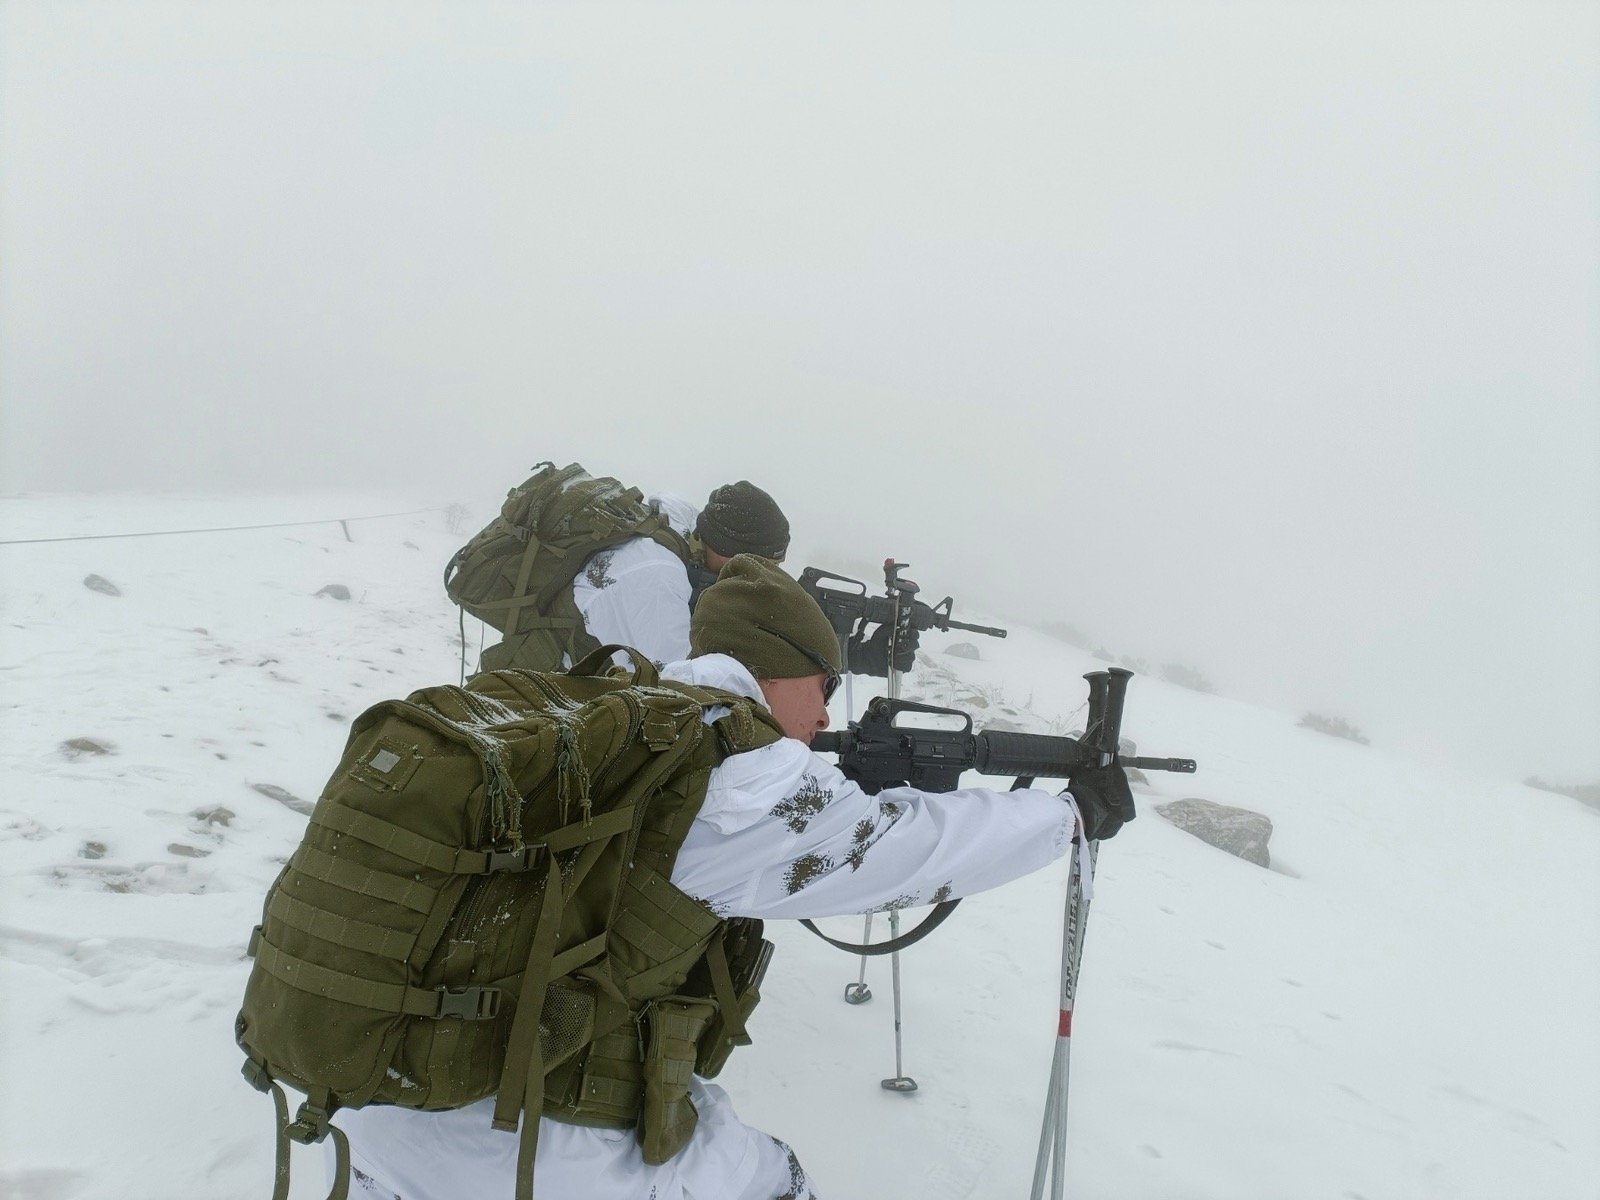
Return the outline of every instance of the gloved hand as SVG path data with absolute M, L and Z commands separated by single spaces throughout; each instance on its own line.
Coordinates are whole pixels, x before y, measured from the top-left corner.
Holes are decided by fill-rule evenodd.
M 1085 832 L 1089 840 L 1104 840 L 1114 836 L 1126 822 L 1135 819 L 1136 812 L 1131 791 L 1125 772 L 1120 765 L 1081 767 L 1070 776 L 1068 789 L 1077 803 L 1083 819 Z
M 848 641 L 848 665 L 850 672 L 887 678 L 890 624 L 879 624 L 870 637 L 864 635 L 865 622 Z M 897 647 L 895 669 L 903 673 L 910 671 L 914 665 L 916 648 L 918 643 L 918 631 L 914 628 L 908 628 L 902 632 Z

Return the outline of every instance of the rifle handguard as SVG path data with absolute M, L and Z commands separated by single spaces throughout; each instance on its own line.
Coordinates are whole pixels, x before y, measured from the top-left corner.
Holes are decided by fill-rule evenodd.
M 1007 731 L 982 731 L 974 736 L 974 769 L 987 775 L 1040 777 L 1062 779 L 1091 760 L 1091 753 L 1074 739 L 1056 736 Z

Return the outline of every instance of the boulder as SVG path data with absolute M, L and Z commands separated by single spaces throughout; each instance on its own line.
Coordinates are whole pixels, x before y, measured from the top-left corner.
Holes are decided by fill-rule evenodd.
M 971 643 L 959 642 L 945 647 L 945 652 L 948 656 L 971 660 L 980 660 L 980 653 L 977 647 Z
M 315 596 L 327 596 L 338 601 L 348 601 L 352 598 L 348 586 L 336 583 L 327 585 L 317 591 Z
M 114 753 L 112 745 L 107 742 L 87 737 L 78 737 L 62 741 L 59 746 L 59 751 L 66 757 L 74 760 L 92 756 L 102 756 Z
M 113 597 L 118 597 L 122 595 L 120 589 L 112 582 L 97 574 L 90 574 L 84 578 L 83 585 L 91 590 Z
M 1156 811 L 1174 825 L 1209 844 L 1261 867 L 1268 867 L 1270 862 L 1268 844 L 1273 828 L 1271 820 L 1264 815 L 1247 809 L 1223 805 L 1205 799 L 1190 798 L 1156 806 Z

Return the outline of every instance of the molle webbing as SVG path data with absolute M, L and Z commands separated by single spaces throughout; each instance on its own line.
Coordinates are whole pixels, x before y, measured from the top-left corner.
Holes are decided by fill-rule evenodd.
M 601 647 L 566 675 L 511 671 L 482 674 L 468 688 L 436 687 L 376 706 L 355 721 L 346 751 L 306 827 L 305 837 L 271 890 L 250 946 L 255 962 L 236 1029 L 252 1082 L 269 1090 L 287 1082 L 310 1096 L 292 1125 L 279 1121 L 280 1142 L 339 1136 L 326 1120 L 337 1108 L 377 1103 L 448 1110 L 494 1094 L 496 1127 L 520 1130 L 518 1197 L 530 1200 L 539 1116 L 609 1126 L 636 1126 L 651 1162 L 674 1153 L 694 1130 L 686 1083 L 702 1059 L 712 1074 L 743 1035 L 743 1020 L 757 997 L 723 951 L 724 922 L 670 882 L 677 854 L 704 800 L 708 775 L 727 754 L 768 744 L 782 735 L 764 708 L 725 692 L 660 683 L 654 667 L 632 651 L 633 681 L 604 673 L 617 647 Z M 729 711 L 708 729 L 701 714 L 715 706 Z

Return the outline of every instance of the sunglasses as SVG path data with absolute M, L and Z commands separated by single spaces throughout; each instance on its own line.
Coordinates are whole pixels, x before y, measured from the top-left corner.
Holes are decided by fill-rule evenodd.
M 825 677 L 822 685 L 824 704 L 830 701 L 840 685 L 840 676 L 837 670 L 821 655 L 780 631 L 758 623 L 757 628 L 782 640 L 815 664 Z

